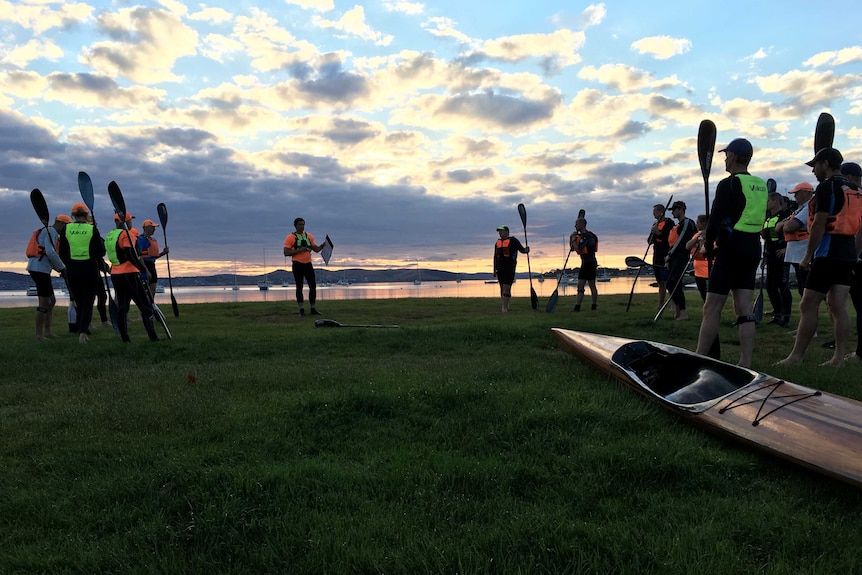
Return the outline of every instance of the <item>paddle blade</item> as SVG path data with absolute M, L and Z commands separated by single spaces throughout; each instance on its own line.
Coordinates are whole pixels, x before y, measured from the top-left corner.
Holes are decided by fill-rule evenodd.
M 168 212 L 165 204 L 160 202 L 157 206 L 157 210 L 159 219 L 164 232 L 167 226 L 168 222 Z
M 777 188 L 777 183 L 775 179 L 769 178 L 766 183 L 767 185 L 767 190 L 769 194 L 776 192 Z
M 50 217 L 48 208 L 42 192 L 37 187 L 31 191 L 30 196 L 31 203 L 37 215 L 38 219 L 42 222 L 44 226 L 48 225 Z
M 584 218 L 586 214 L 585 209 L 580 209 L 577 216 L 580 220 L 580 218 Z
M 752 314 L 754 317 L 754 321 L 757 326 L 762 322 L 763 316 L 763 291 L 761 291 L 758 296 L 754 304 Z
M 93 213 L 94 201 L 94 190 L 91 178 L 86 172 L 80 171 L 78 174 L 78 185 L 81 196 L 84 203 L 87 206 L 91 213 Z
M 171 294 L 171 303 L 174 317 L 179 317 L 179 311 L 178 304 L 172 292 Z
M 711 169 L 716 138 L 716 125 L 710 120 L 703 120 L 699 126 L 697 143 L 698 157 L 702 174 L 704 181 L 708 180 Z
M 546 312 L 551 313 L 556 309 L 557 301 L 559 296 L 557 288 L 551 295 L 546 305 Z
M 531 295 L 530 293 L 531 301 L 531 306 L 533 310 L 538 310 L 538 298 L 537 294 L 533 288 L 531 286 Z
M 111 181 L 108 185 L 109 196 L 115 211 L 119 215 L 121 219 L 125 219 L 126 205 L 122 192 L 115 181 Z
M 627 256 L 625 259 L 625 263 L 627 267 L 637 268 L 651 265 L 642 259 L 635 256 Z
M 816 154 L 820 149 L 832 147 L 834 138 L 835 128 L 835 122 L 831 114 L 824 112 L 818 118 L 815 130 L 814 141 L 814 153 Z
M 527 217 L 525 205 L 523 203 L 519 203 L 521 204 L 518 204 L 518 210 L 523 227 L 526 228 L 527 222 Z

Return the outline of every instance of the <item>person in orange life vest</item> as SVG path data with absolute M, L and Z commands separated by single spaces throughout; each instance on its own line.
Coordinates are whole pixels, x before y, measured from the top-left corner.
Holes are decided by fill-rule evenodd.
M 137 236 L 137 246 L 145 268 L 145 274 L 149 291 L 153 299 L 155 295 L 158 281 L 158 277 L 156 267 L 156 260 L 170 252 L 167 246 L 160 251 L 158 242 L 153 236 L 156 227 L 160 227 L 153 220 L 147 219 L 142 222 L 143 233 Z
M 658 307 L 663 306 L 667 295 L 667 287 L 668 271 L 665 260 L 669 250 L 669 235 L 671 230 L 674 226 L 673 220 L 665 215 L 665 205 L 659 204 L 653 205 L 653 216 L 656 220 L 652 227 L 647 243 L 653 245 L 653 266 L 654 276 L 658 285 L 659 295 L 659 302 Z
M 669 237 L 670 248 L 666 257 L 666 263 L 668 270 L 668 284 L 671 290 L 670 297 L 675 311 L 674 320 L 683 321 L 689 319 L 686 309 L 686 302 L 683 283 L 681 279 L 685 273 L 691 258 L 690 251 L 686 249 L 686 245 L 696 233 L 696 224 L 685 215 L 687 207 L 683 201 L 675 201 L 670 208 L 672 216 L 678 220 L 678 225 L 673 228 Z
M 28 258 L 27 271 L 36 285 L 38 299 L 35 317 L 35 335 L 37 340 L 42 340 L 54 337 L 52 330 L 53 311 L 56 301 L 50 276 L 52 269 L 58 271 L 61 276 L 65 275 L 65 265 L 57 252 L 59 236 L 63 231 L 67 223 L 71 222 L 71 218 L 64 214 L 59 214 L 52 226 L 42 228 L 34 233 L 36 237 L 36 248 L 35 253 L 28 251 Z
M 517 238 L 510 236 L 508 226 L 503 225 L 496 227 L 499 237 L 495 244 L 493 263 L 493 276 L 497 278 L 500 290 L 503 312 L 508 312 L 511 296 L 511 287 L 514 282 L 515 277 L 518 253 L 529 253 L 529 247 L 524 247 Z
M 576 302 L 573 308 L 573 312 L 580 312 L 581 304 L 585 295 L 585 287 L 588 283 L 591 293 L 592 311 L 597 309 L 597 294 L 596 281 L 598 264 L 595 255 L 598 250 L 598 237 L 592 232 L 587 230 L 587 220 L 583 218 L 578 218 L 575 223 L 575 230 L 570 236 L 570 247 L 580 255 L 581 261 L 578 278 Z
M 74 297 L 76 318 L 74 329 L 79 334 L 79 343 L 88 343 L 90 334 L 89 327 L 91 322 L 98 281 L 98 261 L 105 256 L 104 244 L 96 225 L 90 224 L 87 218 L 89 211 L 85 204 L 78 203 L 72 206 L 71 214 L 74 221 L 66 224 L 63 232 L 60 236 L 59 253 L 67 268 L 67 280 L 70 291 L 70 295 Z
M 857 343 L 855 351 L 848 354 L 844 359 L 857 361 L 862 360 L 862 317 L 862 231 L 856 237 L 856 249 L 858 257 L 854 269 L 850 292 L 850 297 L 856 313 L 856 327 Z M 862 168 L 859 164 L 852 162 L 845 162 L 841 168 L 841 172 L 851 183 L 862 189 Z
M 814 193 L 814 188 L 808 182 L 800 182 L 789 193 L 794 196 L 797 207 L 790 216 L 776 223 L 776 232 L 784 235 L 785 243 L 784 261 L 785 265 L 785 274 L 789 275 L 789 269 L 793 266 L 796 276 L 798 293 L 802 297 L 807 277 L 807 269 L 801 268 L 799 264 L 807 248 L 809 235 L 808 230 L 809 209 L 811 205 L 810 201 Z M 789 325 L 789 316 L 786 321 Z
M 771 324 L 775 324 L 781 327 L 786 327 L 789 323 L 792 301 L 792 295 L 789 285 L 789 273 L 785 273 L 784 258 L 786 250 L 786 241 L 783 233 L 779 233 L 776 228 L 778 222 L 787 218 L 791 213 L 787 199 L 778 192 L 773 192 L 768 195 L 767 202 L 767 216 L 764 222 L 761 234 L 764 244 L 764 256 L 761 262 L 761 269 L 765 270 L 766 282 L 766 290 L 773 309 Z
M 284 256 L 290 256 L 292 260 L 292 270 L 296 286 L 296 300 L 298 304 L 300 316 L 305 316 L 303 289 L 303 280 L 308 284 L 309 290 L 310 315 L 322 315 L 316 308 L 316 277 L 312 262 L 312 252 L 319 253 L 325 245 L 317 245 L 312 234 L 305 232 L 305 220 L 298 216 L 294 221 L 295 231 L 287 236 L 284 241 Z
M 695 221 L 697 232 L 685 245 L 686 250 L 690 253 L 693 261 L 694 273 L 696 284 L 703 301 L 706 300 L 708 277 L 709 277 L 709 263 L 706 257 L 699 249 L 703 245 L 704 234 L 707 223 L 707 216 L 704 214 L 699 214 Z
M 136 240 L 138 233 L 131 225 L 132 215 L 125 213 L 125 224 L 128 228 L 128 232 L 123 229 L 123 223 L 118 215 L 114 215 L 115 229 L 107 234 L 104 242 L 107 255 L 112 265 L 111 270 L 112 281 L 115 290 L 117 309 L 117 327 L 123 342 L 131 342 L 128 330 L 128 316 L 131 301 L 134 301 L 141 314 L 142 322 L 151 341 L 158 341 L 154 327 L 152 302 L 141 274 L 143 265 L 136 251 Z
M 795 365 L 800 364 L 817 328 L 819 308 L 821 302 L 826 299 L 834 326 L 835 346 L 832 359 L 820 365 L 838 367 L 844 366 L 846 349 L 850 330 L 850 323 L 847 303 L 854 267 L 858 258 L 856 246 L 856 236 L 862 228 L 862 191 L 839 172 L 844 158 L 836 148 L 825 148 L 818 151 L 813 159 L 806 163 L 811 167 L 819 183 L 815 191 L 813 202 L 813 213 L 809 217 L 809 243 L 799 266 L 809 268 L 809 274 L 800 305 L 800 319 L 793 348 L 789 355 L 777 364 L 784 365 Z
M 718 183 L 708 221 L 702 250 L 708 258 L 718 246 L 710 275 L 696 352 L 706 356 L 717 338 L 722 310 L 731 291 L 740 345 L 739 366 L 750 367 L 753 355 L 755 330 L 754 317 L 751 313 L 758 266 L 762 252 L 760 234 L 766 211 L 767 187 L 765 180 L 748 174 L 748 167 L 753 156 L 753 146 L 745 138 L 736 138 L 719 152 L 725 152 L 725 169 L 730 175 Z

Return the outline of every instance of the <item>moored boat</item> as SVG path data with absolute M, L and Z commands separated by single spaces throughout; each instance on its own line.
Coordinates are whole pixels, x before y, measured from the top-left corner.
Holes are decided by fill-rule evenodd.
M 756 448 L 862 488 L 862 402 L 791 383 L 760 372 L 719 361 L 668 344 L 553 328 L 553 332 L 563 348 L 616 378 L 640 393 L 658 401 L 665 407 L 688 418 L 691 422 L 715 433 L 727 436 Z

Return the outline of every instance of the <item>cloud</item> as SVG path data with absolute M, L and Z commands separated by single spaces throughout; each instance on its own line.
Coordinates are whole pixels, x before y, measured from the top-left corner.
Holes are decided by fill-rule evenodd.
M 173 66 L 180 57 L 195 55 L 198 36 L 196 31 L 182 23 L 177 15 L 163 10 L 135 7 L 101 15 L 98 19 L 99 27 L 114 39 L 109 41 L 95 43 L 81 54 L 80 61 L 105 75 L 121 76 L 140 83 L 156 83 L 180 80 L 172 73 Z
M 809 67 L 835 67 L 843 65 L 862 62 L 862 47 L 858 46 L 853 46 L 836 51 L 821 52 L 813 56 L 802 64 Z
M 19 68 L 23 68 L 32 61 L 42 59 L 53 61 L 60 59 L 64 54 L 62 49 L 57 45 L 49 40 L 43 40 L 31 39 L 26 44 L 19 46 L 7 51 L 0 51 L 0 62 L 12 65 Z
M 231 21 L 234 16 L 232 13 L 224 9 L 215 7 L 207 7 L 189 15 L 189 19 L 195 21 L 201 21 L 216 24 L 222 24 Z
M 304 9 L 317 11 L 318 12 L 326 12 L 334 9 L 334 5 L 333 0 L 284 0 L 289 5 L 297 5 Z
M 443 17 L 431 17 L 421 26 L 434 36 L 444 38 L 452 38 L 462 43 L 468 44 L 472 42 L 469 36 L 457 30 L 457 22 L 449 18 Z
M 449 181 L 459 184 L 467 184 L 479 180 L 491 179 L 495 174 L 494 169 L 489 168 L 471 170 L 465 169 L 458 169 L 447 172 L 446 177 Z
M 607 11 L 604 3 L 600 3 L 600 4 L 588 6 L 582 13 L 581 20 L 582 29 L 586 29 L 598 25 L 603 21 L 607 14 Z
M 621 92 L 627 93 L 641 90 L 645 88 L 658 89 L 665 89 L 682 85 L 681 81 L 675 76 L 668 78 L 657 80 L 648 72 L 623 64 L 606 64 L 599 67 L 585 66 L 578 71 L 578 78 L 597 81 Z
M 61 0 L 23 0 L 19 2 L 11 2 L 7 0 L 0 0 L 0 21 L 10 22 L 17 25 L 38 35 L 52 29 L 66 27 L 83 22 L 89 18 L 94 8 L 84 3 L 68 3 Z
M 783 74 L 773 74 L 754 78 L 754 82 L 765 94 L 779 94 L 785 96 L 786 100 L 776 107 L 784 112 L 782 119 L 796 119 L 822 108 L 828 108 L 830 103 L 836 96 L 859 85 L 859 79 L 854 75 L 838 75 L 830 70 L 822 71 L 808 71 L 792 70 Z
M 63 102 L 76 106 L 115 108 L 121 109 L 126 108 L 155 108 L 166 94 L 164 90 L 158 90 L 140 86 L 128 87 L 119 86 L 112 78 L 85 73 L 81 74 L 53 73 L 47 77 L 47 89 L 45 95 L 46 100 Z
M 318 49 L 308 41 L 300 40 L 279 25 L 276 19 L 267 13 L 256 8 L 252 8 L 249 16 L 240 16 L 236 18 L 231 38 L 237 44 L 230 44 L 225 41 L 218 42 L 215 46 L 225 48 L 236 45 L 240 46 L 237 51 L 248 55 L 252 59 L 250 64 L 255 70 L 267 72 L 282 69 L 295 64 L 308 62 L 318 55 Z
M 692 45 L 690 41 L 685 39 L 672 38 L 668 36 L 654 36 L 641 39 L 632 43 L 631 48 L 638 53 L 651 55 L 657 59 L 661 60 L 668 59 L 674 56 L 686 53 L 690 50 Z
M 351 9 L 344 13 L 338 21 L 328 20 L 315 16 L 312 20 L 313 23 L 323 29 L 331 28 L 345 33 L 349 35 L 370 41 L 379 46 L 388 46 L 395 37 L 383 34 L 374 30 L 366 23 L 364 7 L 357 5 Z
M 425 6 L 423 3 L 402 1 L 384 1 L 382 4 L 387 11 L 401 13 L 409 15 L 419 15 L 425 12 Z
M 479 57 L 506 62 L 518 62 L 531 58 L 537 58 L 543 61 L 543 67 L 549 72 L 555 72 L 563 68 L 579 63 L 582 59 L 578 53 L 585 43 L 585 36 L 583 32 L 576 32 L 565 29 L 560 29 L 548 34 L 527 34 L 503 37 L 481 43 L 472 54 L 468 55 L 469 61 L 474 61 Z

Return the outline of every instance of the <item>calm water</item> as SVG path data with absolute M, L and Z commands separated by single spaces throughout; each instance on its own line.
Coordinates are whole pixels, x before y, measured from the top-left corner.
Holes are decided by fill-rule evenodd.
M 499 297 L 499 285 L 474 280 L 458 282 L 426 282 L 420 285 L 409 283 L 377 283 L 323 286 L 318 286 L 318 301 L 363 299 L 479 297 Z M 292 285 L 288 287 L 275 286 L 266 291 L 261 291 L 255 286 L 241 286 L 236 292 L 229 287 L 174 287 L 174 296 L 179 304 L 231 302 L 295 302 L 295 289 Z M 27 296 L 24 291 L 0 291 L 0 308 L 36 306 L 37 298 Z M 599 294 L 629 294 L 634 278 L 619 277 L 597 284 Z M 556 287 L 556 283 L 549 280 L 541 283 L 534 280 L 533 286 L 540 299 L 546 299 Z M 513 285 L 513 297 L 529 297 L 530 283 L 522 278 Z M 656 290 L 648 285 L 655 280 L 649 275 L 638 280 L 635 293 L 651 293 Z M 166 293 L 156 294 L 156 301 L 164 310 L 164 304 L 170 305 L 170 290 L 166 288 Z M 576 285 L 560 285 L 559 296 L 573 296 L 576 292 Z M 61 292 L 56 292 L 58 306 L 68 306 L 68 297 Z

